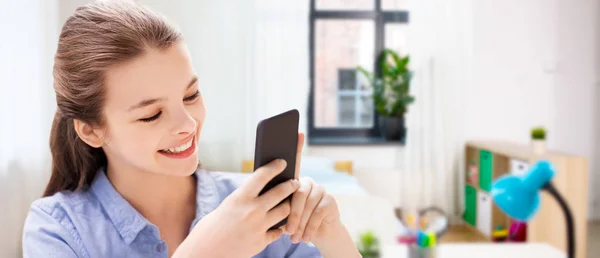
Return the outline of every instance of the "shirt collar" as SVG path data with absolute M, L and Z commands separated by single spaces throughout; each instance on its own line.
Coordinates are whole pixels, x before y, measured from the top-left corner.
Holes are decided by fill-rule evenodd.
M 130 244 L 145 227 L 152 224 L 145 218 L 118 193 L 106 175 L 103 167 L 96 173 L 96 177 L 91 186 L 91 190 L 95 195 L 126 244 Z M 190 227 L 190 231 L 198 221 L 211 212 L 217 207 L 219 203 L 218 194 L 214 179 L 206 172 L 198 170 L 193 174 L 196 178 L 196 215 Z

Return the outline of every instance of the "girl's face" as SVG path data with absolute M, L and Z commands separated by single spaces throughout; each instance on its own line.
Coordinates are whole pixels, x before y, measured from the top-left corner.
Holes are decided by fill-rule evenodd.
M 110 166 L 125 170 L 132 169 L 170 175 L 186 176 L 192 174 L 197 167 L 198 161 L 196 147 L 205 117 L 205 110 L 196 74 L 194 73 L 188 51 L 184 43 L 180 42 L 164 50 L 149 49 L 142 55 L 130 61 L 111 67 L 106 74 L 106 98 L 103 112 L 106 120 L 105 127 L 105 137 L 102 147 L 107 156 Z

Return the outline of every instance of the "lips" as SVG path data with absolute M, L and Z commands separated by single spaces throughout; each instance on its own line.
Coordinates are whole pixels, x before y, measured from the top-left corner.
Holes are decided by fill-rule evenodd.
M 180 153 L 188 149 L 193 144 L 192 142 L 194 138 L 192 136 L 192 138 L 187 141 L 187 142 L 182 144 L 179 146 L 172 148 L 160 150 L 161 151 L 168 153 Z
M 171 158 L 175 158 L 179 159 L 186 158 L 192 155 L 196 151 L 196 147 L 195 134 L 192 134 L 190 138 L 185 142 L 178 146 L 171 148 L 160 150 L 157 152 L 160 154 L 167 157 Z

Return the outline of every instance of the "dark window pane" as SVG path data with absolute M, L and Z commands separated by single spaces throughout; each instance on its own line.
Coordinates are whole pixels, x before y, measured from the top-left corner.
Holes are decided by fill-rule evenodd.
M 317 20 L 315 27 L 314 70 L 315 68 L 314 87 L 315 92 L 314 99 L 314 116 L 315 127 L 339 127 L 338 118 L 341 118 L 338 103 L 339 92 L 340 87 L 350 87 L 345 83 L 339 83 L 341 77 L 347 78 L 345 75 L 340 76 L 340 70 L 345 71 L 353 70 L 359 65 L 371 70 L 373 65 L 374 47 L 374 22 L 369 20 L 331 20 Z M 361 76 L 354 75 L 354 82 L 358 79 L 362 81 Z
M 316 9 L 319 10 L 374 10 L 374 0 L 316 0 Z
M 338 79 L 339 89 L 342 90 L 355 90 L 357 82 L 356 77 L 356 70 L 354 69 L 342 69 L 338 70 Z
M 407 10 L 408 8 L 408 0 L 381 0 L 381 5 L 383 10 L 387 11 L 392 10 Z M 418 0 L 412 0 L 415 1 L 420 1 Z

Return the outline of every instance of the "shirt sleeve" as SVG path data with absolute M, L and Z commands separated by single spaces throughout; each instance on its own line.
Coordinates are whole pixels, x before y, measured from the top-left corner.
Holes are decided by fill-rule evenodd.
M 60 222 L 61 216 L 59 211 L 55 210 L 52 212 L 53 214 L 47 212 L 35 203 L 31 207 L 24 226 L 22 239 L 23 245 L 23 254 L 25 258 L 32 257 L 47 257 L 52 258 L 56 257 L 67 258 L 74 258 L 78 256 L 71 246 L 74 244 L 74 238 L 64 226 Z

